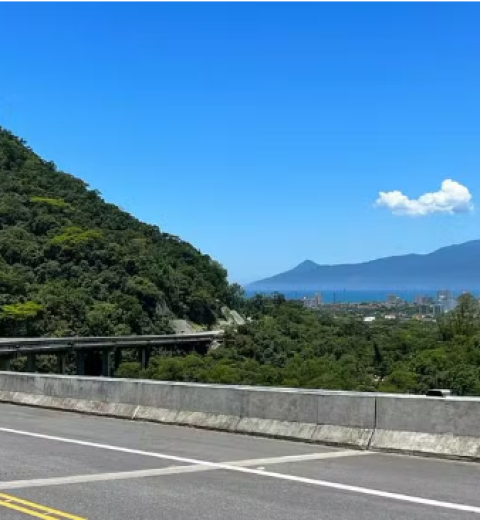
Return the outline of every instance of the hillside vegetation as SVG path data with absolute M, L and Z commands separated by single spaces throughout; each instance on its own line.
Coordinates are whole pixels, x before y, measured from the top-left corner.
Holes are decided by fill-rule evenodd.
M 480 395 L 480 310 L 478 301 L 469 295 L 461 296 L 458 307 L 437 323 L 381 321 L 366 323 L 358 319 L 334 317 L 328 310 L 321 312 L 306 309 L 300 303 L 285 300 L 282 296 L 267 297 L 257 296 L 244 302 L 244 312 L 253 318 L 249 323 L 227 333 L 223 346 L 203 357 L 193 354 L 182 357 L 156 356 L 147 370 L 142 372 L 138 363 L 124 363 L 116 375 L 126 377 L 145 377 L 154 379 L 211 383 L 263 385 L 367 391 L 422 393 L 431 388 L 449 388 L 459 395 Z
M 112 204 L 106 203 L 97 191 L 91 189 L 81 180 L 58 170 L 52 162 L 45 161 L 26 146 L 25 142 L 0 127 L 0 336 L 153 334 L 170 331 L 169 320 L 173 317 L 185 318 L 208 327 L 214 323 L 222 304 L 234 305 L 239 288 L 228 284 L 226 272 L 221 265 L 179 238 L 163 232 L 156 226 L 144 224 Z

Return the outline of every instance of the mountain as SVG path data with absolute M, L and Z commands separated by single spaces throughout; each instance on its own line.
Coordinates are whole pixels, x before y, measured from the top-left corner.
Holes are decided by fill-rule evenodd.
M 44 160 L 33 152 L 22 140 L 0 126 L 0 336 L 25 335 L 98 335 L 167 333 L 171 318 L 187 319 L 199 324 L 212 325 L 221 314 L 222 305 L 230 305 L 237 294 L 237 287 L 228 285 L 226 272 L 220 264 L 177 237 L 161 231 L 158 227 L 143 223 L 117 207 L 104 201 L 98 192 L 79 179 L 58 170 L 53 163 Z M 138 182 L 133 175 L 130 182 Z
M 313 290 L 364 290 L 419 289 L 430 290 L 447 287 L 453 290 L 476 289 L 480 288 L 480 239 L 465 243 L 446 247 L 425 255 L 416 254 L 388 257 L 358 264 L 320 265 L 308 260 L 291 270 L 247 285 L 246 290 L 265 291 Z

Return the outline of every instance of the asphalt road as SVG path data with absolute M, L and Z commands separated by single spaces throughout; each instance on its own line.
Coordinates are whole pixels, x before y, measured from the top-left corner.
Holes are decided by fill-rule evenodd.
M 480 464 L 447 461 L 328 448 L 316 445 L 266 439 L 162 425 L 118 420 L 0 404 L 0 520 L 18 520 L 31 518 L 83 520 L 240 520 L 405 520 L 480 519 Z

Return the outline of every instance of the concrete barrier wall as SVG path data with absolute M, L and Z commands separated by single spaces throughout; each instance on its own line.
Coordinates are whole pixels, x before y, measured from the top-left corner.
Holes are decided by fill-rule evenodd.
M 0 372 L 0 401 L 140 420 L 145 420 L 238 432 L 356 447 L 366 449 L 372 437 L 375 421 L 375 398 L 367 394 L 340 393 L 259 387 L 193 384 L 151 381 Z
M 480 400 L 470 398 L 453 398 L 397 396 L 376 396 L 377 410 L 376 428 L 371 443 L 372 449 L 405 452 L 417 454 L 458 457 L 463 457 L 471 459 L 480 459 Z
M 116 417 L 198 427 L 292 439 L 365 449 L 403 452 L 475 460 L 480 459 L 480 399 L 443 398 L 348 392 L 220 385 L 209 385 L 151 381 L 0 372 L 0 401 Z

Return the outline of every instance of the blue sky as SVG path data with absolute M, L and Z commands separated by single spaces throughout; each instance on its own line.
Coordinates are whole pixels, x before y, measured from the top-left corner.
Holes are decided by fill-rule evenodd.
M 447 244 L 480 238 L 478 211 L 436 212 L 418 216 L 394 214 L 388 207 L 374 207 L 380 192 L 399 190 L 411 199 L 438 190 L 445 179 L 452 179 L 468 189 L 474 203 L 480 199 L 480 5 L 472 3 L 260 4 L 48 3 L 0 4 L 1 63 L 0 72 L 0 124 L 26 139 L 37 152 L 100 190 L 105 198 L 137 216 L 189 241 L 218 260 L 229 270 L 231 279 L 243 283 L 286 270 L 308 258 L 320 263 L 354 262 L 395 254 L 429 251 Z

